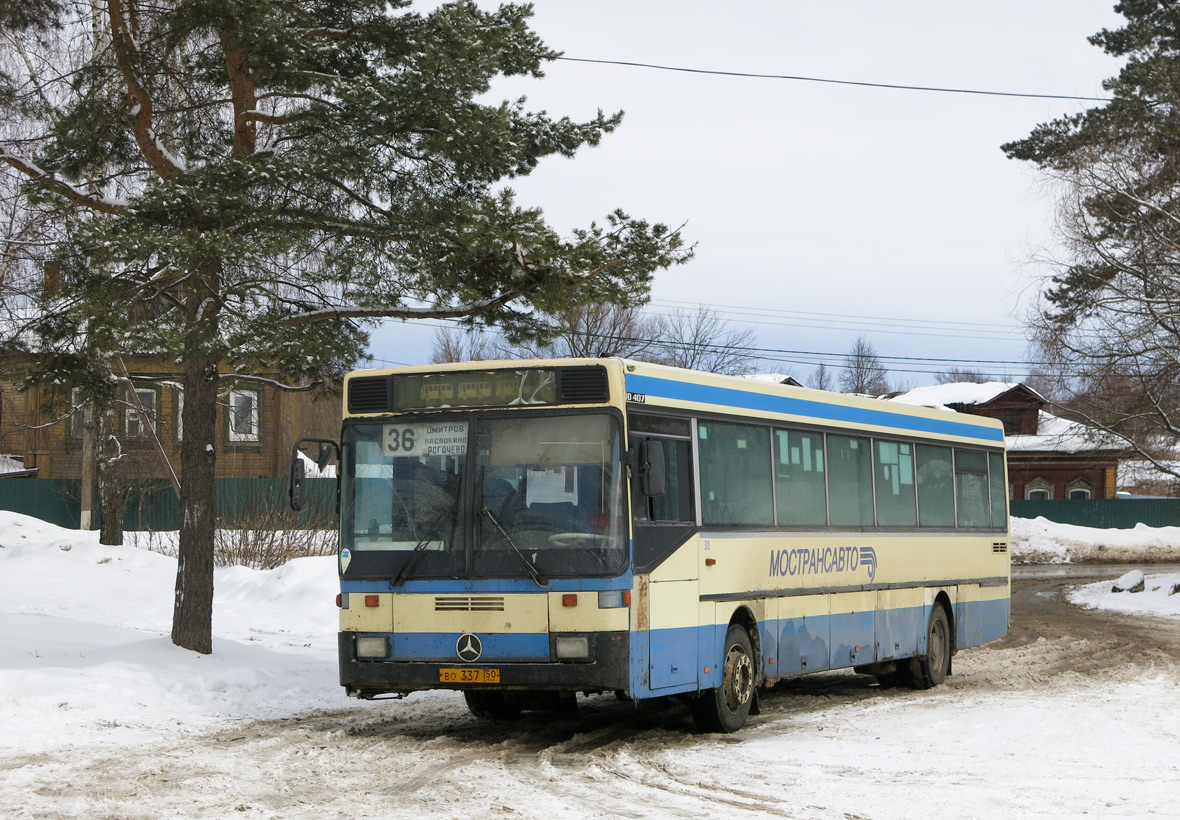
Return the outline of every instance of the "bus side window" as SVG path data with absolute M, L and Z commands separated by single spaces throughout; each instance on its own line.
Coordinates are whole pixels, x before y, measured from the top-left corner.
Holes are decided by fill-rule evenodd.
M 659 438 L 650 440 L 662 442 L 664 448 L 666 487 L 664 494 L 656 497 L 648 497 L 642 492 L 638 478 L 633 476 L 632 499 L 633 518 L 638 521 L 677 522 L 695 522 L 692 499 L 691 462 L 689 440 Z M 633 449 L 638 450 L 640 443 L 649 437 L 633 436 L 631 442 Z
M 698 423 L 703 520 L 705 524 L 732 525 L 774 525 L 774 512 L 772 492 L 770 431 L 768 427 L 724 422 Z

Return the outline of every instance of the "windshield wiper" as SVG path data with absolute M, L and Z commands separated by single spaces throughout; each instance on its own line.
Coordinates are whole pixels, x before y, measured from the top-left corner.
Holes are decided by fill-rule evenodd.
M 422 539 L 414 548 L 409 556 L 392 579 L 390 583 L 391 587 L 399 586 L 407 577 L 420 556 L 425 550 L 427 545 L 430 543 L 430 539 Z
M 435 539 L 429 535 L 425 535 L 415 546 L 409 556 L 390 582 L 391 587 L 396 587 L 406 580 L 411 570 L 426 549 Z M 429 525 L 426 532 L 430 532 L 447 517 L 450 511 L 445 511 Z
M 519 548 L 503 527 L 498 519 L 485 504 L 481 508 L 481 512 L 489 518 L 499 531 L 511 548 L 512 552 L 517 556 L 525 567 L 530 577 L 538 586 L 545 587 L 548 583 L 546 578 L 541 574 L 537 568 Z

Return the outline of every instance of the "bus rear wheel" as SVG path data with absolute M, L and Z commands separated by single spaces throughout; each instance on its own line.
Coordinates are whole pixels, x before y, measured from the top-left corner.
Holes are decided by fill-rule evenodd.
M 722 681 L 720 687 L 703 692 L 691 705 L 696 725 L 703 731 L 729 733 L 735 732 L 744 725 L 753 704 L 757 680 L 756 669 L 750 636 L 744 627 L 734 623 L 727 631 L 722 663 Z
M 935 604 L 928 625 L 926 648 L 926 654 L 912 659 L 908 665 L 898 669 L 912 688 L 921 690 L 930 689 L 944 682 L 949 673 L 952 648 L 949 620 L 945 608 L 940 604 Z
M 521 708 L 518 702 L 514 699 L 509 699 L 503 692 L 476 690 L 464 691 L 465 702 L 471 714 L 478 718 L 505 721 L 514 719 L 520 714 Z

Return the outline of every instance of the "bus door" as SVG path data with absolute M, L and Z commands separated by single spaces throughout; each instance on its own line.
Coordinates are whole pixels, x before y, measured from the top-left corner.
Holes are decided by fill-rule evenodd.
M 632 433 L 629 444 L 633 452 L 639 452 L 643 442 L 662 447 L 665 479 L 662 494 L 646 495 L 636 474 L 632 494 L 633 554 L 635 574 L 647 575 L 648 685 L 651 690 L 686 691 L 697 687 L 700 597 L 695 515 L 691 474 L 691 448 L 687 420 L 631 416 L 632 428 L 658 429 L 659 435 Z

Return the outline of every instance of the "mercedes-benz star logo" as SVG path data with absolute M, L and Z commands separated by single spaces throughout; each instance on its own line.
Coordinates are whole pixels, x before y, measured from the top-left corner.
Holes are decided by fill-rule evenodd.
M 482 654 L 482 644 L 479 638 L 473 634 L 465 633 L 458 640 L 456 646 L 456 652 L 459 658 L 466 662 L 473 662 L 479 659 Z

